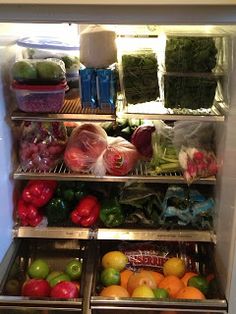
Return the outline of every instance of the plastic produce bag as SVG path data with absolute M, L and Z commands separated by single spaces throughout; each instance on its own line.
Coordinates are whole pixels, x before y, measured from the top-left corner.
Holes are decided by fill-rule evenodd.
M 213 198 L 207 198 L 196 190 L 194 189 L 185 189 L 179 186 L 170 186 L 168 188 L 162 204 L 163 210 L 161 217 L 162 223 L 166 226 L 170 225 L 171 227 L 184 226 L 191 226 L 198 229 L 208 229 L 211 227 L 214 208 L 215 204 Z
M 190 184 L 197 179 L 212 176 L 217 174 L 219 165 L 218 165 L 216 157 L 214 153 L 214 125 L 211 123 L 197 123 L 186 121 L 181 121 L 176 123 L 173 129 L 174 133 L 173 143 L 180 149 L 179 154 L 179 160 L 183 173 L 184 177 L 188 184 Z
M 19 157 L 21 166 L 25 170 L 34 170 L 47 171 L 55 167 L 63 158 L 63 154 L 66 146 L 67 138 L 66 130 L 63 123 L 57 122 L 24 122 L 22 125 L 22 130 L 20 139 L 19 152 Z
M 67 166 L 72 170 L 76 172 L 90 172 L 94 167 L 94 165 L 99 157 L 107 147 L 107 136 L 105 131 L 99 126 L 94 124 L 88 123 L 84 123 L 77 127 L 73 130 L 68 142 L 65 152 L 64 156 L 64 160 Z
M 121 137 L 107 137 L 107 135 L 103 128 L 94 124 L 87 123 L 75 128 L 70 137 L 64 156 L 65 163 L 70 169 L 76 172 L 90 172 L 98 176 L 102 176 L 107 173 L 113 175 L 124 175 L 133 169 L 138 159 L 139 155 L 134 145 Z
M 138 161 L 139 155 L 134 145 L 132 144 L 128 141 L 121 137 L 117 137 L 115 138 L 109 137 L 108 140 L 108 146 L 104 153 L 103 158 L 103 160 L 104 166 L 107 172 L 112 175 L 125 175 L 129 173 L 134 167 Z
M 180 170 L 180 167 L 178 157 L 178 153 L 175 147 L 172 142 L 173 136 L 173 128 L 165 123 L 161 120 L 154 122 L 155 130 L 152 134 L 152 142 L 153 156 L 151 160 L 151 166 L 153 170 L 150 172 L 156 174 L 170 172 L 175 172 Z

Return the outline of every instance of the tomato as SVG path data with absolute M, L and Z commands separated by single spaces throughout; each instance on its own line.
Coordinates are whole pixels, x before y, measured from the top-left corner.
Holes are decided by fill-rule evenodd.
M 28 296 L 41 297 L 45 297 L 49 296 L 50 292 L 50 286 L 48 282 L 46 280 L 42 279 L 30 279 L 25 282 L 24 283 L 22 287 L 22 293 L 21 291 L 22 296 Z
M 53 287 L 60 282 L 65 281 L 70 281 L 70 277 L 66 274 L 62 272 L 54 271 L 48 275 L 47 278 L 46 278 L 49 283 L 51 287 Z
M 190 286 L 194 287 L 198 289 L 205 295 L 207 294 L 208 290 L 209 284 L 206 278 L 200 275 L 196 276 L 194 276 L 189 279 L 188 282 L 188 286 Z
M 166 289 L 162 288 L 157 288 L 153 289 L 153 292 L 155 296 L 155 298 L 161 299 L 164 298 L 168 298 L 169 296 L 168 291 Z
M 101 273 L 101 283 L 105 286 L 115 285 L 119 285 L 120 281 L 120 275 L 119 271 L 113 268 L 105 268 Z
M 48 276 L 50 270 L 47 262 L 42 259 L 36 259 L 36 260 L 32 262 L 28 269 L 28 273 L 31 278 L 44 279 Z
M 73 259 L 66 265 L 65 272 L 71 279 L 72 280 L 76 280 L 80 278 L 82 273 L 82 262 L 80 260 L 76 259 Z

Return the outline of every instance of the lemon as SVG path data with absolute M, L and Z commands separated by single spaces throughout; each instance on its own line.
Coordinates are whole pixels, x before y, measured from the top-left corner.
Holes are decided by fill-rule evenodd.
M 142 285 L 141 285 L 135 288 L 133 292 L 131 297 L 135 297 L 140 298 L 138 297 L 147 298 L 155 298 L 155 295 L 152 289 L 146 285 L 144 284 Z
M 123 253 L 119 251 L 111 251 L 107 253 L 102 257 L 102 266 L 105 268 L 112 268 L 118 270 L 116 271 L 120 271 L 123 270 L 128 262 L 128 260 L 127 256 Z
M 171 257 L 173 258 L 170 258 L 164 263 L 163 268 L 163 272 L 165 276 L 172 275 L 176 276 L 179 278 L 180 278 L 185 274 L 186 268 L 184 261 L 182 259 L 175 257 Z

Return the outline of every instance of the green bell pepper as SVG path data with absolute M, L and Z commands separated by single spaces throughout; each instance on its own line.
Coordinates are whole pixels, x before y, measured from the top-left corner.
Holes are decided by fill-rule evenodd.
M 85 183 L 81 182 L 67 181 L 69 182 L 60 182 L 58 185 L 56 192 L 56 197 L 57 195 L 60 199 L 61 198 L 71 204 L 72 207 L 83 197 L 87 194 Z
M 48 220 L 48 224 L 51 225 L 56 225 L 63 222 L 68 221 L 70 211 L 70 207 L 66 201 L 61 198 L 57 197 L 55 197 L 51 199 L 46 206 L 45 210 L 45 214 Z
M 103 202 L 100 212 L 100 219 L 106 227 L 115 227 L 120 226 L 123 222 L 124 224 L 125 216 L 121 206 L 118 202 L 117 199 L 112 199 L 114 200 L 107 200 Z

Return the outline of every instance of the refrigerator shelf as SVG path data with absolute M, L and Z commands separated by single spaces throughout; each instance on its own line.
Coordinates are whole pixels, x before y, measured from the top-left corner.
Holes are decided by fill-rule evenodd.
M 72 172 L 67 168 L 63 162 L 55 167 L 51 171 L 45 172 L 38 170 L 25 170 L 19 165 L 16 170 L 13 174 L 13 178 L 19 180 L 26 180 L 38 179 L 43 177 L 46 180 L 54 179 L 55 180 L 73 181 L 77 180 L 80 181 L 113 182 L 147 182 L 166 183 L 185 184 L 186 182 L 180 172 L 169 173 L 153 175 L 148 174 L 147 164 L 141 163 L 133 172 L 125 176 L 114 176 L 110 175 L 100 176 L 96 176 L 92 174 L 87 173 L 85 174 Z M 197 184 L 203 184 L 214 185 L 216 182 L 216 178 L 212 176 L 207 178 L 202 178 L 193 183 Z
M 214 105 L 207 114 L 200 110 L 196 110 L 192 113 L 187 114 L 184 110 L 181 112 L 177 110 L 167 109 L 163 112 L 163 108 L 159 111 L 157 110 L 146 112 L 145 109 L 139 108 L 138 105 L 130 105 L 123 109 L 123 105 L 118 105 L 118 109 L 116 113 L 108 108 L 103 110 L 97 109 L 81 108 L 79 97 L 75 99 L 67 100 L 66 99 L 61 110 L 57 113 L 31 113 L 18 110 L 13 111 L 11 118 L 14 121 L 49 121 L 69 121 L 96 122 L 115 121 L 116 117 L 130 119 L 164 120 L 173 121 L 182 121 L 189 120 L 194 121 L 223 122 L 228 111 L 228 108 L 224 102 L 219 102 Z M 121 100 L 120 103 L 124 103 Z
M 65 100 L 62 109 L 57 113 L 33 113 L 25 112 L 17 110 L 12 113 L 11 118 L 14 121 L 49 121 L 87 121 L 91 122 L 92 121 L 96 122 L 97 121 L 103 122 L 104 121 L 115 121 L 116 117 L 115 112 L 109 109 L 103 110 L 99 109 L 94 109 L 82 108 L 80 104 L 80 98 L 74 98 L 76 99 Z
M 86 239 L 109 240 L 113 240 L 154 241 L 170 241 L 193 242 L 210 242 L 215 243 L 216 239 L 215 235 L 213 231 L 183 230 L 174 230 L 152 229 L 131 229 L 129 228 L 125 229 L 121 228 L 117 229 L 104 228 L 90 229 L 86 228 L 64 227 L 35 227 L 37 228 L 29 227 L 16 227 L 13 231 L 13 236 L 17 238 L 34 238 L 57 239 Z

